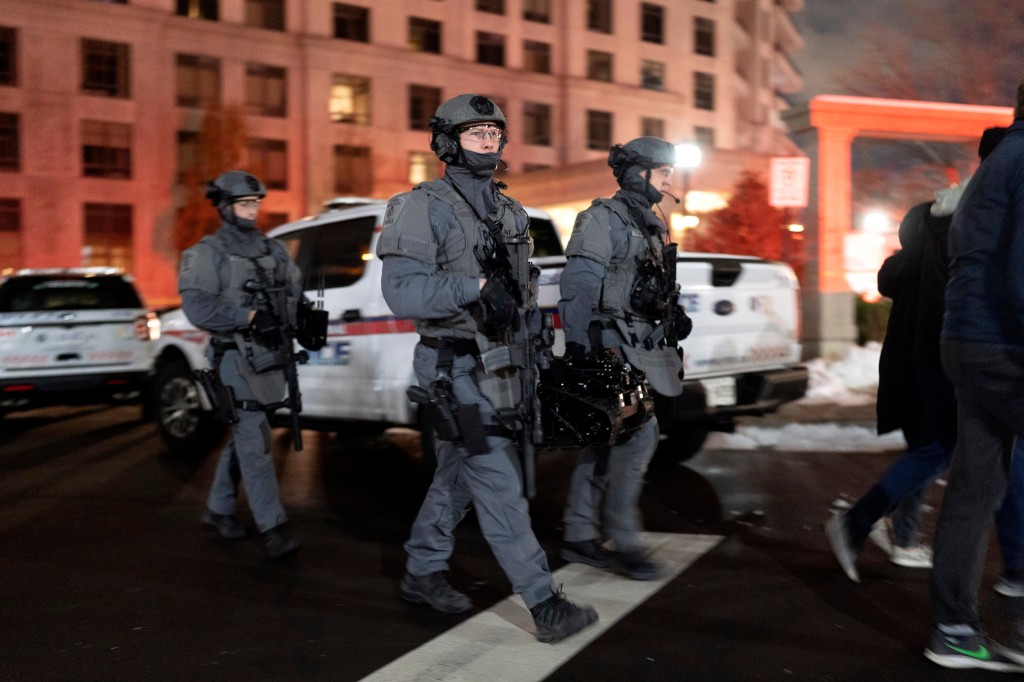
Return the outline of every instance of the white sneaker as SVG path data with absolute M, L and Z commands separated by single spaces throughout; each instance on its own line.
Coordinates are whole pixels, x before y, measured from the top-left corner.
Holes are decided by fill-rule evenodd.
M 890 560 L 893 564 L 904 567 L 913 568 L 931 568 L 933 564 L 932 559 L 932 551 L 930 547 L 922 545 L 911 547 L 900 547 L 894 545 Z
M 888 517 L 882 517 L 873 525 L 868 537 L 872 542 L 888 555 L 892 558 L 894 546 L 891 522 Z
M 1006 597 L 1019 598 L 1024 597 L 1024 582 L 1020 581 L 1012 580 L 1002 575 L 993 586 L 994 591 Z

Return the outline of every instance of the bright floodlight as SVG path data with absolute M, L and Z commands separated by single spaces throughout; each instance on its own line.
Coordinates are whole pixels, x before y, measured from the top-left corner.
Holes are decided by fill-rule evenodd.
M 868 232 L 878 234 L 886 233 L 890 231 L 890 220 L 888 216 L 885 212 L 878 210 L 866 212 L 862 220 L 863 229 Z
M 675 146 L 675 165 L 683 168 L 690 169 L 695 168 L 700 165 L 702 158 L 702 152 L 700 147 L 693 143 L 680 143 Z

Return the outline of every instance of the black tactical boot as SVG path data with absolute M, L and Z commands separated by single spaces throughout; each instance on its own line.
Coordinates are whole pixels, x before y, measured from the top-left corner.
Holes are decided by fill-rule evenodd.
M 280 559 L 295 553 L 300 549 L 301 544 L 295 536 L 287 522 L 269 529 L 263 533 L 264 543 L 266 554 L 271 559 Z
M 246 529 L 237 521 L 233 515 L 218 514 L 208 509 L 204 512 L 200 523 L 205 527 L 215 530 L 221 538 L 230 540 L 245 539 L 248 535 Z
M 547 600 L 536 605 L 530 609 L 536 626 L 536 636 L 539 642 L 552 643 L 560 641 L 598 621 L 598 615 L 592 607 L 586 606 L 581 607 L 566 600 L 564 594 L 560 591 Z
M 559 550 L 559 555 L 564 561 L 572 563 L 580 563 L 599 568 L 607 568 L 609 564 L 609 558 L 607 550 L 595 539 L 578 542 L 564 541 Z
M 470 599 L 450 586 L 442 572 L 437 572 L 423 576 L 415 576 L 406 571 L 400 582 L 400 596 L 410 602 L 427 605 L 438 611 L 446 613 L 462 613 L 472 609 L 472 604 Z
M 661 575 L 661 567 L 649 559 L 640 551 L 629 551 L 627 552 L 608 552 L 609 560 L 608 569 L 613 572 L 627 577 L 631 579 L 641 581 L 658 579 Z

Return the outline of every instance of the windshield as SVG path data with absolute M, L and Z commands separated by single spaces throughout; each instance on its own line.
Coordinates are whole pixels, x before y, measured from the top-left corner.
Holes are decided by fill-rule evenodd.
M 0 286 L 0 312 L 20 312 L 66 310 L 121 309 L 135 309 L 144 307 L 133 286 L 119 276 L 97 276 L 85 277 L 77 275 L 41 275 L 12 278 Z

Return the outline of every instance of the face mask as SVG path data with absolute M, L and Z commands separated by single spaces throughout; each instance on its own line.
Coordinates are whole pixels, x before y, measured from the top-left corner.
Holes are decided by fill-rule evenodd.
M 475 173 L 482 173 L 491 174 L 496 168 L 501 158 L 500 152 L 486 153 L 480 153 L 463 150 L 466 162 L 464 166 Z

